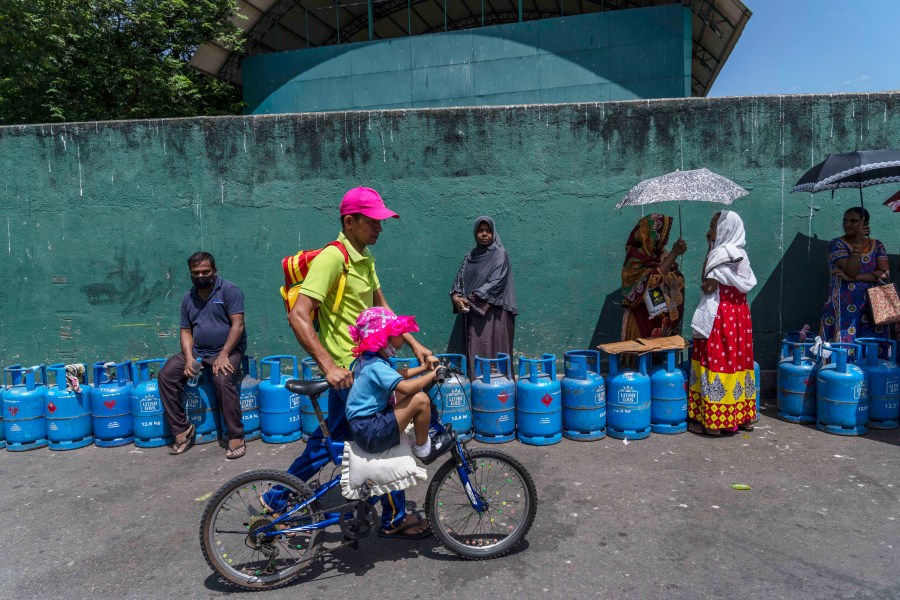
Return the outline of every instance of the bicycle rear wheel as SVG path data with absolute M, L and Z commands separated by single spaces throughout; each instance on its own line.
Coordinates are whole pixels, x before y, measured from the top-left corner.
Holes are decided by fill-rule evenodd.
M 201 519 L 200 542 L 204 557 L 211 568 L 232 584 L 247 589 L 274 589 L 285 585 L 298 576 L 318 552 L 320 529 L 280 535 L 259 541 L 256 534 L 272 530 L 271 522 L 277 517 L 263 507 L 258 497 L 276 486 L 286 491 L 287 503 L 284 513 L 314 495 L 308 486 L 297 478 L 282 471 L 262 470 L 249 472 L 236 477 L 221 487 L 208 502 Z M 319 502 L 312 502 L 288 521 L 275 526 L 278 530 L 314 524 L 321 521 Z
M 445 547 L 464 558 L 477 560 L 498 557 L 507 553 L 524 538 L 533 523 L 536 512 L 536 490 L 531 476 L 519 462 L 506 454 L 497 451 L 480 449 L 468 452 L 467 457 L 473 472 L 468 477 L 473 490 L 488 507 L 480 514 L 473 508 L 466 491 L 456 472 L 456 464 L 451 460 L 442 465 L 430 483 L 426 498 L 426 511 L 434 533 Z

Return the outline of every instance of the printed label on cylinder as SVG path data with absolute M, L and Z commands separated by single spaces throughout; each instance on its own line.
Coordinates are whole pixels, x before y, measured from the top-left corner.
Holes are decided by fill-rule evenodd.
M 638 400 L 638 393 L 633 387 L 629 386 L 623 386 L 618 392 L 618 400 L 620 404 L 637 404 Z
M 460 407 L 464 406 L 464 397 L 462 391 L 455 391 L 445 396 L 445 407 Z
M 145 396 L 139 400 L 142 412 L 152 412 L 160 410 L 160 399 L 152 396 Z

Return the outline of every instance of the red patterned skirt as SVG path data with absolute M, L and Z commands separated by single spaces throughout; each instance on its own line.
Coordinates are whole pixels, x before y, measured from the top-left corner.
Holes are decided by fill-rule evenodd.
M 745 294 L 739 292 L 735 287 L 720 285 L 720 302 L 709 339 L 694 338 L 691 362 L 688 414 L 690 420 L 696 421 L 708 429 L 736 430 L 739 425 L 752 421 L 756 415 L 756 397 L 757 391 L 754 378 L 754 361 L 751 317 Z

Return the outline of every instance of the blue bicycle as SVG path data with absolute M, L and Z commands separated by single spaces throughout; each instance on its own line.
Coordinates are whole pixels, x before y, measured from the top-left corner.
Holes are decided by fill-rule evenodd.
M 208 502 L 201 519 L 200 540 L 204 556 L 210 567 L 228 582 L 245 589 L 276 589 L 298 578 L 320 551 L 320 532 L 336 525 L 343 534 L 343 546 L 358 547 L 358 541 L 371 533 L 379 525 L 372 498 L 349 502 L 323 510 L 319 500 L 340 484 L 340 474 L 313 490 L 307 483 L 281 470 L 257 470 L 240 475 L 223 485 Z M 493 558 L 506 554 L 524 538 L 533 523 L 536 512 L 536 490 L 531 476 L 518 461 L 501 452 L 487 449 L 469 449 L 457 439 L 448 459 L 438 470 L 428 485 L 424 512 L 441 545 L 463 558 L 476 560 Z M 286 385 L 291 392 L 311 397 L 322 431 L 332 465 L 339 466 L 343 456 L 343 443 L 331 440 L 317 398 L 331 386 L 324 380 L 290 381 Z M 258 497 L 275 487 L 289 498 L 286 507 L 276 514 L 263 509 Z M 450 429 L 433 417 L 431 426 L 440 432 Z M 451 366 L 445 365 L 446 373 L 454 372 Z M 439 377 L 437 385 L 441 385 L 446 377 Z

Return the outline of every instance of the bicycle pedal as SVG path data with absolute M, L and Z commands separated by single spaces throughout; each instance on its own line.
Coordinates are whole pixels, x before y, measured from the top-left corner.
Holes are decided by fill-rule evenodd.
M 355 540 L 344 537 L 345 541 L 347 547 L 354 550 L 358 550 L 359 548 L 359 544 L 358 540 Z

